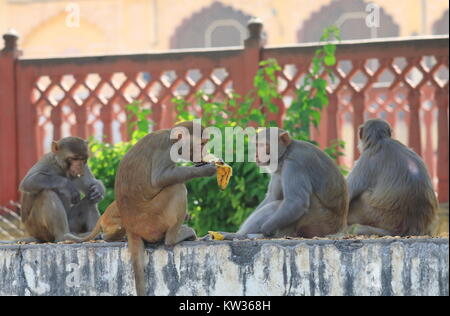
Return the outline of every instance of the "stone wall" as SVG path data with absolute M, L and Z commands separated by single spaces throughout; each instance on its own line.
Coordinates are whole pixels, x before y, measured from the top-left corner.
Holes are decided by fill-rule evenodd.
M 148 246 L 148 295 L 255 295 L 259 296 L 272 295 L 449 295 L 449 243 L 446 239 L 385 239 L 363 240 L 278 240 L 221 242 L 217 241 L 199 242 L 185 242 L 171 249 L 163 246 Z M 126 243 L 87 243 L 81 244 L 0 245 L 0 295 L 134 295 L 134 284 Z

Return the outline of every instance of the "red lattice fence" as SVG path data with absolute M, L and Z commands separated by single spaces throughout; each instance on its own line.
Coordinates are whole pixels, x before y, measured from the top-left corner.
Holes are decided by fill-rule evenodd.
M 312 45 L 301 45 L 289 47 L 264 48 L 261 36 L 262 24 L 254 23 L 249 25 L 250 36 L 242 48 L 198 50 L 132 55 L 45 59 L 20 59 L 16 43 L 18 38 L 12 34 L 4 35 L 5 47 L 0 54 L 0 206 L 17 197 L 17 185 L 28 169 L 49 147 L 51 140 L 69 135 L 105 137 L 108 142 L 127 140 L 127 125 L 124 106 L 136 98 L 152 109 L 151 118 L 159 129 L 173 124 L 175 113 L 171 98 L 180 95 L 191 99 L 198 90 L 204 90 L 219 99 L 232 90 L 242 94 L 250 90 L 260 59 L 276 58 L 284 70 L 279 75 L 282 98 L 279 102 L 280 111 L 276 120 L 280 121 L 308 67 L 316 46 Z M 357 128 L 367 117 L 383 117 L 393 125 L 397 137 L 423 156 L 435 180 L 441 201 L 448 201 L 448 36 L 422 39 L 346 42 L 337 46 L 338 63 L 335 68 L 336 82 L 329 84 L 330 105 L 325 111 L 320 130 L 314 132 L 315 139 L 324 147 L 337 137 L 347 142 L 346 155 L 340 162 L 350 167 L 358 154 L 355 140 Z

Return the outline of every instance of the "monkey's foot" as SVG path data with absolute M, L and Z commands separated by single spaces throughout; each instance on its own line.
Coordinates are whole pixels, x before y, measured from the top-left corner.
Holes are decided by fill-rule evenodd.
M 339 233 L 338 233 L 330 235 L 325 236 L 325 238 L 332 239 L 344 239 L 349 236 L 352 235 L 346 232 L 341 232 Z
M 263 234 L 247 234 L 247 238 L 250 239 L 261 239 L 265 238 Z
M 212 240 L 211 236 L 208 234 L 204 236 L 197 239 L 199 241 L 208 241 Z
M 59 244 L 73 244 L 78 243 L 77 241 L 69 240 L 66 240 L 57 242 L 55 243 Z

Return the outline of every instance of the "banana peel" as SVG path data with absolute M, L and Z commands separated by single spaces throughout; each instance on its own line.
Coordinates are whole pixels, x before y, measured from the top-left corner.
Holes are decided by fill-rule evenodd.
M 217 161 L 215 162 L 214 162 L 217 168 L 217 179 L 218 185 L 221 190 L 225 190 L 228 185 L 229 182 L 232 175 L 232 167 L 227 164 L 221 161 Z
M 210 231 L 208 231 L 208 233 L 212 238 L 214 240 L 224 240 L 224 235 L 218 232 Z
M 220 159 L 221 158 L 216 157 L 213 155 L 209 155 L 205 157 L 203 161 L 195 165 L 199 167 L 205 164 L 210 163 L 214 164 L 217 168 L 217 181 L 218 185 L 221 190 L 225 190 L 228 185 L 229 182 L 232 175 L 232 167 L 227 164 Z

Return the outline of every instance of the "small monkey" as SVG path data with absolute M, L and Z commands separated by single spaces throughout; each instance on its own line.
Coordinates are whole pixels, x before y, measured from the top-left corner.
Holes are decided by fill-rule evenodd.
M 145 294 L 144 247 L 144 241 L 155 243 L 163 239 L 166 246 L 172 246 L 184 240 L 196 239 L 196 235 L 193 229 L 183 225 L 187 209 L 187 191 L 184 183 L 194 178 L 213 176 L 216 172 L 216 166 L 210 163 L 200 166 L 184 167 L 178 166 L 171 158 L 171 148 L 177 142 L 184 139 L 171 139 L 171 129 L 154 131 L 143 138 L 129 150 L 120 163 L 116 177 L 115 188 L 117 206 L 125 229 L 127 234 L 128 246 L 134 271 L 137 295 L 141 296 Z M 194 134 L 194 122 L 183 122 L 174 127 L 187 131 L 190 148 L 190 160 L 193 161 L 194 151 L 193 142 L 199 142 L 202 151 L 208 140 Z M 204 130 L 199 126 L 200 131 Z
M 380 119 L 373 119 L 365 122 L 359 129 L 359 149 L 362 154 L 348 177 L 350 204 L 348 220 L 348 225 L 359 224 L 353 233 L 361 235 L 396 235 L 401 236 L 430 234 L 435 219 L 438 203 L 427 168 L 421 158 L 414 152 L 398 141 L 393 139 L 391 126 L 385 121 Z
M 26 231 L 32 238 L 26 241 L 51 242 L 70 241 L 81 242 L 82 238 L 75 235 L 90 232 L 93 228 L 99 217 L 97 205 L 103 198 L 105 190 L 103 184 L 93 176 L 87 164 L 88 156 L 88 147 L 86 141 L 77 137 L 67 137 L 52 143 L 52 151 L 47 154 L 30 169 L 22 181 L 19 188 L 21 192 L 21 218 Z M 80 191 L 84 194 L 84 198 L 80 200 Z

